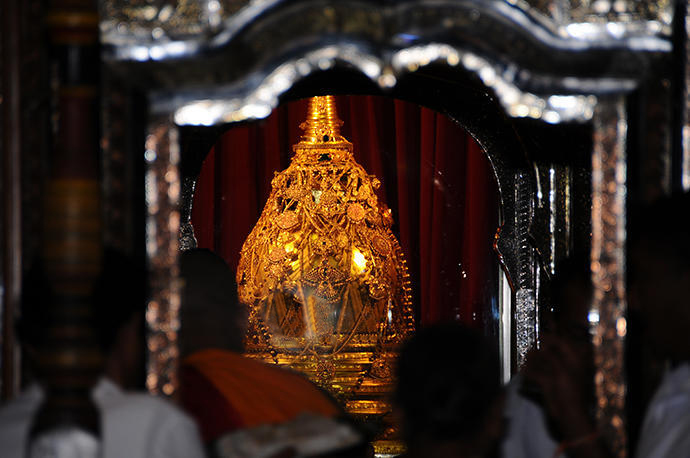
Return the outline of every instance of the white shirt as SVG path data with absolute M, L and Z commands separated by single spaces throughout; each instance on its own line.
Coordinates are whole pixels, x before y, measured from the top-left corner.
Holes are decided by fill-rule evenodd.
M 126 393 L 110 381 L 103 377 L 93 389 L 92 396 L 101 413 L 101 441 L 103 458 L 148 458 L 160 457 L 201 458 L 205 456 L 196 425 L 191 419 L 171 403 L 144 393 Z M 20 458 L 24 456 L 29 429 L 35 413 L 43 398 L 42 388 L 34 384 L 0 409 L 0 454 L 4 458 Z
M 637 458 L 690 458 L 690 364 L 686 363 L 667 373 L 652 399 L 646 412 L 636 454 Z
M 293 449 L 298 457 L 328 454 L 344 450 L 362 443 L 363 438 L 352 426 L 334 419 L 311 413 L 303 413 L 292 420 L 277 424 L 265 424 L 250 428 L 237 430 L 221 436 L 215 444 L 218 457 L 231 458 L 249 457 L 258 458 L 273 457 L 286 450 Z
M 502 457 L 507 458 L 553 458 L 558 445 L 549 434 L 544 414 L 540 406 L 520 394 L 519 389 L 522 382 L 521 377 L 517 374 L 506 387 L 506 398 L 505 415 L 508 422 L 507 431 L 502 444 Z

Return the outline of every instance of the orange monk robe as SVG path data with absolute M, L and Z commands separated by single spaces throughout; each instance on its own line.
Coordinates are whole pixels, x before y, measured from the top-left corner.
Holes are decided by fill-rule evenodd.
M 341 416 L 342 411 L 329 396 L 301 375 L 284 369 L 247 358 L 230 351 L 215 349 L 207 349 L 195 353 L 184 359 L 180 369 L 182 405 L 198 422 L 204 441 L 210 443 L 223 434 L 236 429 L 253 427 L 263 424 L 274 424 L 292 420 L 304 411 L 330 417 Z

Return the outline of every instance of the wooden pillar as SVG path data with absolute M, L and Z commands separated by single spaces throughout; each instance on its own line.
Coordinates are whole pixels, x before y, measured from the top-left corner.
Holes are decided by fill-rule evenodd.
M 55 0 L 51 4 L 47 20 L 50 33 L 51 59 L 55 70 L 54 81 L 57 122 L 53 148 L 51 175 L 45 187 L 42 244 L 41 257 L 55 298 L 51 308 L 51 324 L 46 334 L 47 344 L 39 350 L 38 367 L 46 393 L 46 398 L 35 417 L 30 436 L 33 446 L 41 443 L 40 439 L 58 430 L 70 429 L 89 433 L 96 439 L 100 433 L 100 419 L 98 411 L 90 397 L 90 391 L 102 369 L 102 360 L 91 324 L 92 310 L 91 292 L 100 268 L 102 253 L 100 194 L 97 163 L 99 147 L 98 97 L 99 77 L 98 17 L 95 3 L 82 0 Z

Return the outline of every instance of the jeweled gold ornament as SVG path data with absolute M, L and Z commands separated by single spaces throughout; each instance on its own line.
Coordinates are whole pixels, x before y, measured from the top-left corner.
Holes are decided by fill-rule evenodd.
M 398 345 L 414 327 L 408 274 L 402 251 L 390 228 L 392 222 L 391 211 L 377 199 L 374 190 L 380 186 L 379 180 L 369 174 L 354 160 L 352 144 L 339 134 L 342 122 L 337 118 L 333 96 L 323 96 L 310 99 L 308 118 L 300 127 L 305 131 L 300 142 L 293 146 L 295 154 L 289 167 L 272 179 L 272 191 L 258 221 L 242 247 L 237 276 L 240 300 L 250 307 L 246 353 L 250 356 L 299 370 L 344 401 L 347 411 L 357 415 L 386 415 L 390 410 L 385 398 L 392 388 L 391 367 Z

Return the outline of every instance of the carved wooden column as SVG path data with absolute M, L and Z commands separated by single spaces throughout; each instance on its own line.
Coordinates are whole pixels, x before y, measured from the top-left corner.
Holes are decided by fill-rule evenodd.
M 46 396 L 34 420 L 30 435 L 31 453 L 38 449 L 47 450 L 61 457 L 54 444 L 68 444 L 88 456 L 97 453 L 100 430 L 99 412 L 90 397 L 90 392 L 102 368 L 102 360 L 91 325 L 92 306 L 90 298 L 94 281 L 99 272 L 102 254 L 101 231 L 100 189 L 97 170 L 98 142 L 98 90 L 99 76 L 98 17 L 95 4 L 89 1 L 57 0 L 52 2 L 48 18 L 53 67 L 56 72 L 53 79 L 56 123 L 51 175 L 45 187 L 42 247 L 41 255 L 54 296 L 54 302 L 51 306 L 51 324 L 46 336 L 47 343 L 39 352 L 38 364 Z

